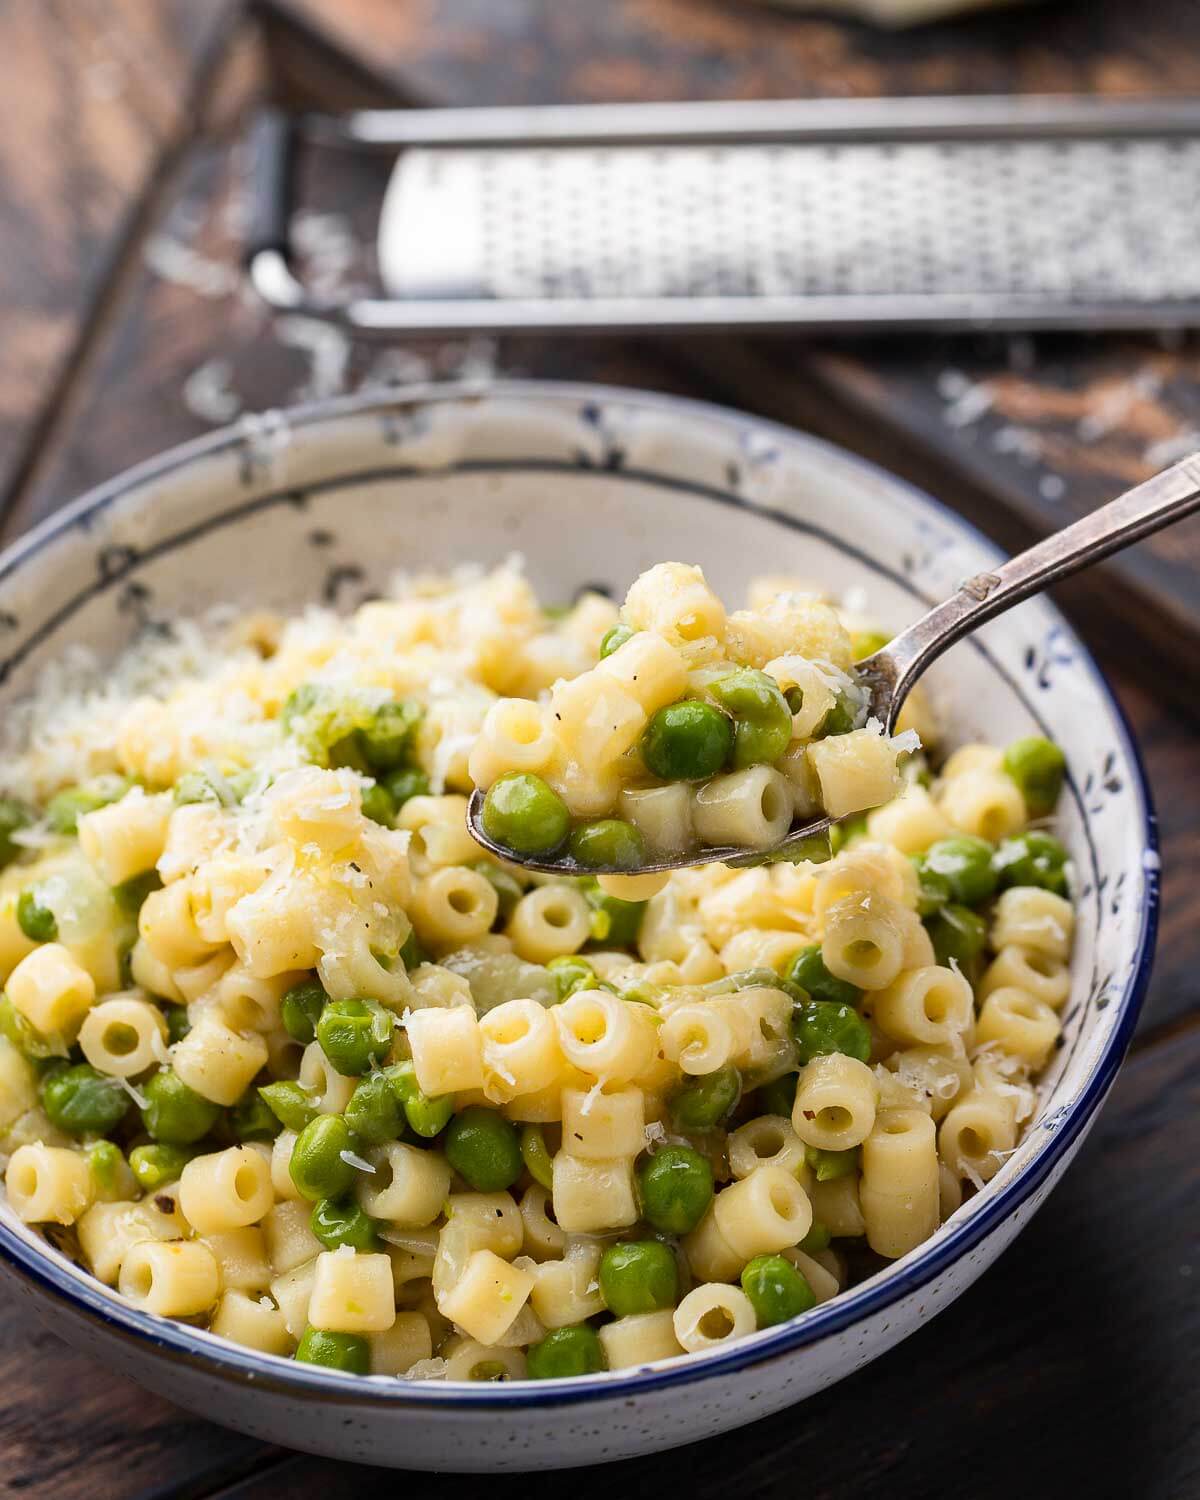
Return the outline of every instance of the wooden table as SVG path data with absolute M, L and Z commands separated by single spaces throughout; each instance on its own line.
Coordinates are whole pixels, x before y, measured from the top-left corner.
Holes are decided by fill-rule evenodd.
M 1200 428 L 1200 350 L 1192 340 L 1107 339 L 908 342 L 875 348 L 722 341 L 591 344 L 521 340 L 358 348 L 301 319 L 271 323 L 240 292 L 233 266 L 244 203 L 237 140 L 245 112 L 264 95 L 307 105 L 1049 90 L 1200 93 L 1200 17 L 1190 0 L 1087 0 L 888 36 L 848 23 L 778 14 L 738 0 L 11 0 L 0 12 L 0 81 L 7 106 L 0 157 L 0 506 L 8 537 L 131 461 L 246 411 L 349 388 L 481 369 L 605 380 L 721 399 L 811 427 L 883 460 L 962 508 L 1009 546 L 1058 523 L 1148 472 Z M 1200 725 L 1172 648 L 1185 624 L 1152 601 L 1200 606 L 1200 526 L 1147 546 L 1123 578 L 1066 597 L 1110 672 L 1142 742 L 1164 823 L 1165 909 L 1156 973 L 1132 1056 L 1081 1157 L 1036 1221 L 993 1271 L 932 1325 L 858 1375 L 800 1408 L 690 1450 L 577 1475 L 582 1492 L 655 1493 L 681 1478 L 696 1496 L 869 1497 L 1064 1495 L 1174 1497 L 1200 1493 L 1197 1405 L 1197 1109 L 1200 1104 Z M 292 1496 L 339 1500 L 381 1480 L 367 1471 L 279 1452 L 205 1424 L 67 1350 L 37 1324 L 0 1305 L 0 1493 L 58 1500 Z M 361 251 L 380 183 L 376 164 L 313 162 L 300 232 L 322 277 L 343 286 L 370 274 Z M 527 1479 L 491 1479 L 490 1495 L 524 1496 Z M 439 1495 L 475 1495 L 477 1480 L 445 1477 Z M 1147 602 L 1139 629 L 1128 625 L 1127 593 Z

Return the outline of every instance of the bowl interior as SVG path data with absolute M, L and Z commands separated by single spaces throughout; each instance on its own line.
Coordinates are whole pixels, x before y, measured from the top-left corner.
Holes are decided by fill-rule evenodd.
M 300 610 L 317 601 L 342 610 L 385 588 L 393 573 L 492 564 L 520 553 L 542 598 L 561 602 L 589 584 L 619 596 L 642 568 L 667 557 L 700 563 L 721 595 L 740 601 L 750 579 L 765 573 L 794 574 L 844 596 L 887 627 L 899 628 L 997 557 L 993 549 L 954 516 L 885 473 L 818 441 L 718 409 L 626 392 L 513 385 L 487 391 L 357 398 L 318 409 L 255 419 L 131 471 L 38 530 L 0 561 L 0 701 L 10 705 L 81 645 L 107 660 L 142 632 L 220 604 Z M 1095 1078 L 1125 1042 L 1151 927 L 1157 869 L 1142 778 L 1122 720 L 1084 649 L 1049 602 L 1034 599 L 953 649 L 933 670 L 928 683 L 951 744 L 978 737 L 1002 743 L 1024 733 L 1045 732 L 1065 747 L 1071 774 L 1060 821 L 1077 873 L 1078 939 L 1063 1044 L 1043 1081 L 1039 1117 L 996 1178 L 924 1247 L 872 1280 L 894 1279 L 978 1214 L 991 1212 L 1084 1101 L 1092 1108 Z M 81 1282 L 85 1279 L 0 1207 L 1 1223 Z

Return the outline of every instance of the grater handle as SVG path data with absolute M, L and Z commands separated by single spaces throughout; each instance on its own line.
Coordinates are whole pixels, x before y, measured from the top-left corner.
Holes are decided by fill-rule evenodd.
M 867 674 L 882 678 L 891 689 L 890 718 L 891 722 L 912 685 L 932 661 L 963 636 L 1037 592 L 1200 509 L 1200 451 L 1165 470 L 992 570 L 968 577 L 951 597 L 935 607 L 866 663 Z
M 274 253 L 291 262 L 290 219 L 293 191 L 296 148 L 296 139 L 292 119 L 280 110 L 266 109 L 255 120 L 250 139 L 250 211 L 245 253 L 248 263 L 261 253 Z

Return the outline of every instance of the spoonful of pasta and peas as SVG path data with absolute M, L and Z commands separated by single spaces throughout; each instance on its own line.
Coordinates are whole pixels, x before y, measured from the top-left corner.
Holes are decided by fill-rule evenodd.
M 919 735 L 900 720 L 906 698 L 929 663 L 965 634 L 1047 586 L 1200 508 L 1200 454 L 1185 459 L 1005 563 L 964 580 L 956 592 L 890 641 L 854 639 L 833 607 L 816 594 L 775 590 L 749 609 L 728 614 L 696 566 L 660 563 L 636 579 L 592 669 L 555 684 L 546 702 L 506 697 L 491 706 L 469 760 L 475 790 L 467 809 L 470 832 L 491 853 L 537 872 L 597 876 L 612 894 L 642 900 L 674 869 L 716 861 L 732 865 L 827 857 L 831 826 L 890 801 L 903 788 L 905 759 L 920 750 Z M 1061 751 L 1037 738 L 1012 746 L 1008 769 L 1019 786 L 1062 779 Z

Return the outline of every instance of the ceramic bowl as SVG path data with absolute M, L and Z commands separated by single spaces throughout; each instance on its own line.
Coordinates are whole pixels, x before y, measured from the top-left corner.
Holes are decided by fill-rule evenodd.
M 699 562 L 722 596 L 739 598 L 752 575 L 791 571 L 838 591 L 862 590 L 880 621 L 897 628 L 997 558 L 994 548 L 942 506 L 878 469 L 821 441 L 734 412 L 626 390 L 517 383 L 372 395 L 248 420 L 142 465 L 64 510 L 0 558 L 0 695 L 11 703 L 53 659 L 82 642 L 107 657 L 142 630 L 223 602 L 297 609 L 314 600 L 348 609 L 397 571 L 522 556 L 542 598 L 565 600 L 584 584 L 620 593 L 642 568 L 667 557 Z M 645 1453 L 717 1433 L 792 1404 L 869 1363 L 937 1313 L 974 1281 L 1028 1222 L 1076 1152 L 1113 1079 L 1134 1025 L 1151 958 L 1159 867 L 1146 785 L 1127 728 L 1099 672 L 1051 604 L 1035 599 L 958 646 L 933 669 L 931 687 L 956 740 L 1047 733 L 1065 748 L 1071 773 L 1061 821 L 1077 869 L 1078 936 L 1063 1045 L 1045 1079 L 1037 1118 L 998 1175 L 915 1252 L 801 1319 L 700 1358 L 564 1382 L 471 1385 L 354 1378 L 256 1354 L 127 1307 L 0 1208 L 0 1260 L 11 1273 L 11 1294 L 28 1299 L 60 1335 L 187 1408 L 271 1442 L 382 1465 L 488 1471 L 575 1465 Z

